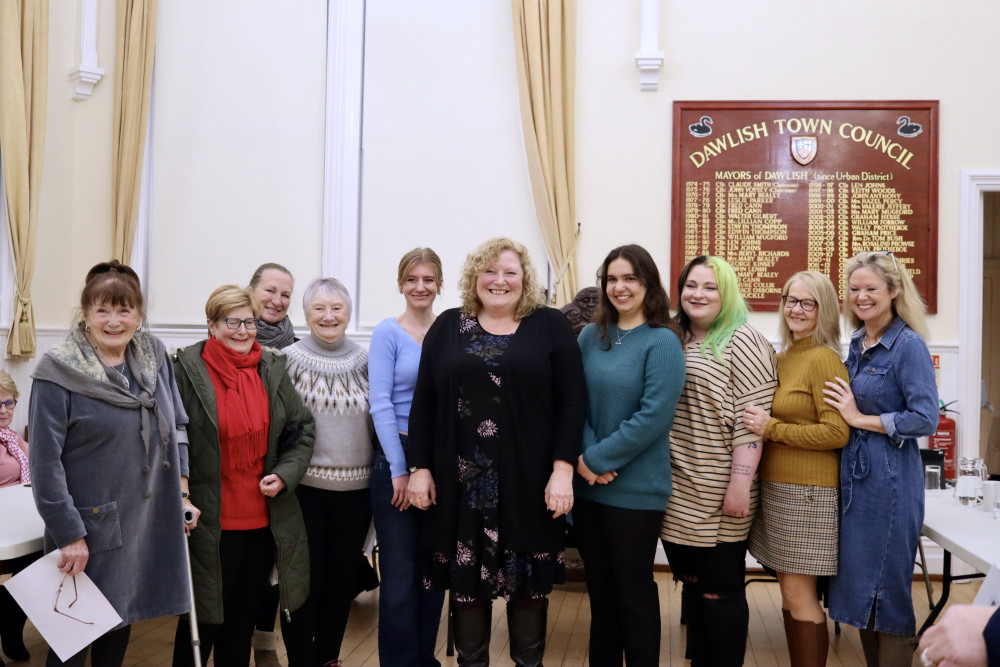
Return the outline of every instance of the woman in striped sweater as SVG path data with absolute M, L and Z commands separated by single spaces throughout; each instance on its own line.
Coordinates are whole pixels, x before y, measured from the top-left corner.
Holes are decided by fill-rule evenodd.
M 761 454 L 761 437 L 747 429 L 741 418 L 745 407 L 755 404 L 769 410 L 776 383 L 774 349 L 763 335 L 746 323 L 748 311 L 732 267 L 720 257 L 700 256 L 690 261 L 679 276 L 680 309 L 676 318 L 682 330 L 686 363 L 686 381 L 677 407 L 670 436 L 670 459 L 673 487 L 660 534 L 675 578 L 684 582 L 687 617 L 687 646 L 693 667 L 727 667 L 743 665 L 749 618 L 744 583 L 746 545 L 757 504 L 756 473 Z
M 776 571 L 782 595 L 782 611 L 792 667 L 825 666 L 829 640 L 826 617 L 817 597 L 817 577 L 837 574 L 838 526 L 839 451 L 849 438 L 849 427 L 836 409 L 824 402 L 824 383 L 847 373 L 840 355 L 840 335 L 837 292 L 828 278 L 817 271 L 803 271 L 792 276 L 784 286 L 779 330 L 783 352 L 778 357 L 778 384 L 771 413 L 758 406 L 747 406 L 742 417 L 747 428 L 766 440 L 761 465 L 761 506 L 750 533 L 750 552 L 759 562 Z

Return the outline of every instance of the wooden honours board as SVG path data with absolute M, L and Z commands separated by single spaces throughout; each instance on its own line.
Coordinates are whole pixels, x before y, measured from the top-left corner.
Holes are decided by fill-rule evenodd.
M 778 310 L 783 283 L 798 270 L 812 269 L 828 274 L 844 299 L 846 291 L 842 276 L 845 261 L 862 250 L 891 250 L 899 262 L 906 266 L 931 313 L 936 313 L 938 120 L 938 101 L 896 101 L 888 102 L 674 102 L 674 171 L 672 213 L 672 286 L 684 265 L 696 255 L 719 255 L 731 263 L 739 276 L 741 291 L 755 310 Z

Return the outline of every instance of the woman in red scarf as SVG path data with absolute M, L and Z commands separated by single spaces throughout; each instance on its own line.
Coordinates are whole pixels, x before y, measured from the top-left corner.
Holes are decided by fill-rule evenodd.
M 255 608 L 275 563 L 281 583 L 281 607 L 287 614 L 301 606 L 308 592 L 308 551 L 302 516 L 294 491 L 311 458 L 314 438 L 313 418 L 292 386 L 281 354 L 263 348 L 255 341 L 260 302 L 252 292 L 232 285 L 215 289 L 205 307 L 210 338 L 176 353 L 175 368 L 179 392 L 189 416 L 190 477 L 187 490 L 197 518 L 191 526 L 190 548 L 203 661 L 207 661 L 214 647 L 216 664 L 248 664 Z M 182 619 L 178 626 L 173 665 L 188 665 L 192 662 L 188 623 Z

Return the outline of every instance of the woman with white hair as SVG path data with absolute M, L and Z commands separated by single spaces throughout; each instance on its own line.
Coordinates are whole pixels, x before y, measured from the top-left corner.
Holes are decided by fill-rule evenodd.
M 339 655 L 352 601 L 356 593 L 359 558 L 372 517 L 369 493 L 372 457 L 372 423 L 369 414 L 368 353 L 345 335 L 352 309 L 351 298 L 344 285 L 332 277 L 314 280 L 304 291 L 303 306 L 311 334 L 283 350 L 292 382 L 316 421 L 316 441 L 312 460 L 297 490 L 308 534 L 310 569 L 310 595 L 305 605 L 288 620 L 282 617 L 282 629 L 290 667 L 340 666 Z

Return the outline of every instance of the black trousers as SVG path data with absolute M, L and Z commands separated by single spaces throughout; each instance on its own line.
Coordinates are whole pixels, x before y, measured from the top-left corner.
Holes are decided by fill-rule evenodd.
M 281 615 L 282 631 L 290 667 L 312 667 L 338 658 L 349 615 L 350 605 L 359 590 L 357 576 L 361 553 L 372 518 L 369 490 L 341 491 L 324 490 L 300 485 L 296 491 L 302 511 L 309 543 L 310 563 L 310 595 L 303 607 L 291 613 L 291 622 Z
M 621 666 L 623 656 L 628 667 L 654 667 L 659 664 L 660 634 L 660 615 L 658 590 L 652 574 L 657 543 L 663 511 L 624 509 L 577 498 L 573 512 L 580 553 L 584 560 L 591 611 L 590 640 L 590 667 Z
M 713 547 L 696 547 L 678 544 L 663 540 L 663 545 L 675 579 L 684 582 L 684 600 L 687 605 L 686 613 L 687 645 L 692 667 L 738 667 L 743 665 L 749 621 L 749 613 L 744 584 L 747 541 L 732 543 L 719 543 Z
M 255 613 L 274 564 L 274 540 L 270 527 L 260 529 L 241 531 L 222 531 L 220 542 L 220 557 L 223 582 L 223 623 L 218 625 L 199 622 L 198 627 L 201 643 L 201 657 L 204 666 L 214 648 L 216 666 L 249 665 Z M 189 620 L 183 615 L 179 620 L 175 638 L 173 667 L 193 667 Z

